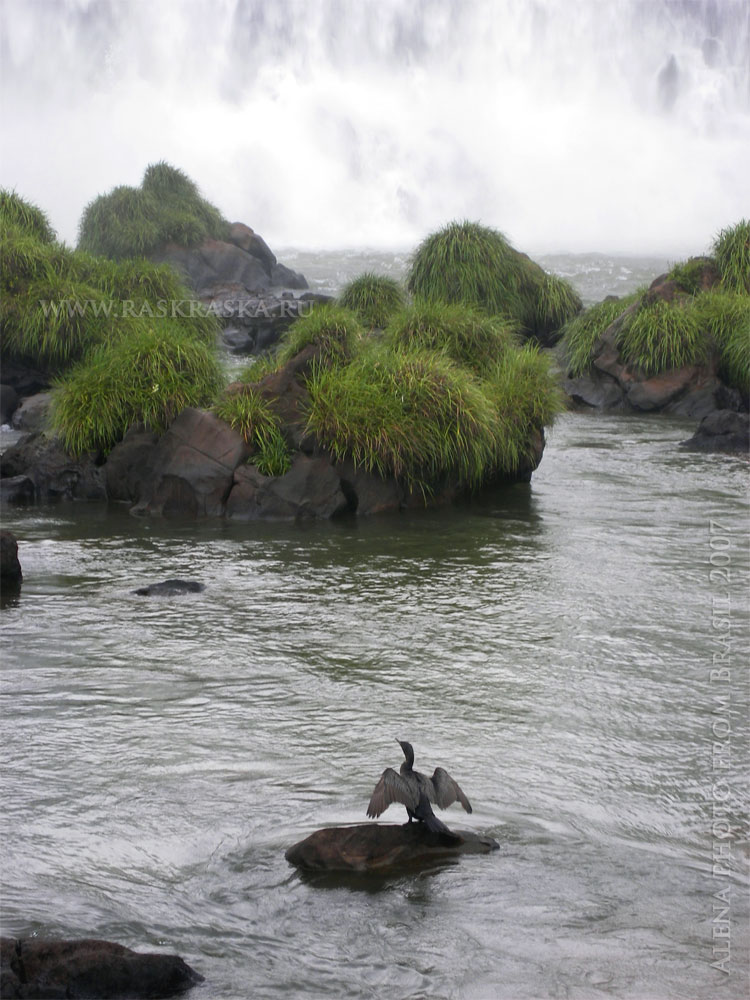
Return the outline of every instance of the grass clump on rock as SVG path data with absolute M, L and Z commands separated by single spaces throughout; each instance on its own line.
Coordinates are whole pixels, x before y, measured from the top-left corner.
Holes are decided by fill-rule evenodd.
M 291 453 L 281 430 L 279 420 L 268 402 L 253 385 L 242 385 L 236 391 L 225 392 L 214 408 L 216 415 L 236 430 L 253 449 L 249 461 L 256 465 L 259 471 L 265 476 L 282 476 L 289 470 L 291 463 Z
M 569 283 L 546 272 L 529 258 L 516 250 L 500 232 L 475 222 L 465 221 L 451 223 L 425 239 L 414 254 L 406 288 L 417 299 L 467 305 L 481 309 L 491 315 L 502 315 L 518 323 L 521 334 L 546 342 L 581 308 L 580 298 Z
M 56 234 L 52 227 L 46 214 L 41 209 L 24 199 L 15 192 L 0 188 L 0 229 L 5 231 L 12 228 L 32 238 L 38 243 L 51 244 L 56 242 Z
M 404 293 L 397 281 L 389 277 L 366 272 L 348 283 L 344 288 L 338 298 L 339 304 L 355 313 L 362 324 L 368 328 L 384 328 L 393 314 L 404 307 L 405 303 Z
M 463 485 L 478 485 L 493 466 L 496 453 L 496 411 L 476 378 L 443 355 L 427 351 L 391 349 L 379 346 L 364 351 L 343 369 L 330 369 L 317 364 L 308 380 L 311 403 L 308 427 L 337 460 L 352 459 L 355 464 L 383 477 L 394 476 L 409 487 L 427 490 L 430 484 L 452 474 Z
M 163 432 L 182 409 L 189 406 L 206 406 L 213 402 L 223 379 L 215 353 L 208 345 L 189 335 L 177 324 L 168 319 L 155 320 L 135 320 L 127 335 L 116 341 L 96 347 L 63 377 L 55 382 L 51 408 L 52 426 L 66 449 L 73 454 L 111 448 L 132 424 L 142 424 L 157 432 Z
M 414 306 L 404 309 L 394 316 L 385 331 L 386 339 L 395 347 L 411 347 L 444 352 L 452 360 L 479 373 L 488 369 L 505 354 L 507 350 L 517 344 L 515 323 L 501 317 L 492 317 L 477 309 L 460 305 L 419 300 Z
M 750 295 L 750 220 L 743 219 L 735 225 L 721 230 L 713 244 L 713 254 L 721 276 L 721 283 L 726 290 Z
M 684 305 L 659 299 L 640 306 L 623 326 L 618 338 L 619 349 L 624 360 L 647 376 L 688 365 L 699 364 L 707 360 L 709 352 L 708 341 L 693 310 Z
M 192 180 L 180 170 L 164 162 L 148 166 L 139 188 L 122 185 L 95 199 L 86 206 L 79 227 L 78 248 L 93 254 L 118 259 L 129 257 L 143 257 L 169 242 L 188 247 L 195 246 L 207 238 L 224 239 L 228 233 L 229 225 L 217 208 L 203 198 Z
M 710 337 L 718 350 L 719 358 L 719 374 L 727 384 L 739 389 L 746 401 L 750 392 L 750 295 L 713 290 L 705 293 L 696 298 L 693 309 L 699 325 Z
M 560 343 L 560 351 L 567 371 L 574 377 L 584 374 L 591 367 L 594 347 L 605 331 L 643 292 L 639 290 L 623 298 L 608 298 L 577 315 L 565 325 Z
M 341 364 L 351 357 L 364 332 L 356 315 L 350 310 L 339 305 L 331 303 L 315 304 L 309 313 L 296 319 L 282 337 L 277 361 L 284 363 L 296 355 L 307 346 L 319 347 L 319 353 L 328 363 Z

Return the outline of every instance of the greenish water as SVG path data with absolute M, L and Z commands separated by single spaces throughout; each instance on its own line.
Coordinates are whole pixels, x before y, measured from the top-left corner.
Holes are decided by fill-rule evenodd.
M 449 510 L 320 524 L 272 525 L 179 524 L 132 518 L 120 507 L 72 505 L 7 511 L 3 523 L 17 534 L 25 577 L 22 591 L 2 610 L 2 933 L 102 936 L 139 949 L 176 951 L 207 977 L 199 997 L 587 998 L 744 997 L 748 960 L 746 799 L 747 463 L 734 457 L 691 454 L 676 448 L 694 425 L 666 420 L 567 414 L 555 428 L 533 480 Z M 445 764 L 473 801 L 471 817 L 453 808 L 442 819 L 497 838 L 500 852 L 389 879 L 304 879 L 284 861 L 284 849 L 320 826 L 364 821 L 368 797 L 383 767 L 400 762 L 395 737 L 412 740 L 423 769 Z M 175 576 L 202 580 L 205 593 L 161 600 L 135 597 L 134 587 Z M 713 923 L 720 891 L 729 901 L 729 925 Z M 712 934 L 729 929 L 729 974 L 716 967 L 727 939 Z M 729 843 L 732 858 L 713 871 L 712 860 Z M 727 803 L 732 830 L 716 825 Z M 400 823 L 404 817 L 394 806 L 382 819 Z M 729 679 L 710 678 L 718 663 Z

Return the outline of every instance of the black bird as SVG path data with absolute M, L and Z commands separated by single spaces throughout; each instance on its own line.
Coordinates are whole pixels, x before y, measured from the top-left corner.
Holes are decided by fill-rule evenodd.
M 431 832 L 451 834 L 450 830 L 432 813 L 431 802 L 444 809 L 458 800 L 468 814 L 472 812 L 472 807 L 457 782 L 441 767 L 436 768 L 431 778 L 413 769 L 414 753 L 411 743 L 398 740 L 406 757 L 398 772 L 391 768 L 386 768 L 373 791 L 367 811 L 368 817 L 374 818 L 380 816 L 394 801 L 405 805 L 410 822 L 414 819 L 421 821 Z

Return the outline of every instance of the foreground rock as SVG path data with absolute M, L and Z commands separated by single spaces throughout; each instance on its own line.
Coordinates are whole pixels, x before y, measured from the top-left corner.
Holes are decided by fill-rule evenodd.
M 750 414 L 737 412 L 730 410 L 716 410 L 704 417 L 692 438 L 681 443 L 682 447 L 696 451 L 734 453 L 747 455 L 750 450 Z
M 1 938 L 0 943 L 0 997 L 5 998 L 75 998 L 97 1000 L 108 1000 L 116 998 L 153 998 L 170 997 L 182 993 L 203 981 L 203 977 L 176 955 L 138 953 L 118 944 L 95 939 L 57 940 Z
M 64 451 L 58 439 L 39 432 L 26 435 L 5 451 L 0 459 L 0 476 L 14 482 L 3 485 L 3 495 L 8 502 L 26 502 L 32 498 L 38 501 L 61 499 L 99 500 L 106 499 L 107 493 L 97 456 L 92 454 L 74 459 Z
M 2 529 L 0 533 L 0 582 L 3 586 L 7 585 L 16 586 L 22 582 L 23 576 L 18 554 L 18 546 L 14 535 L 9 531 Z
M 373 823 L 320 829 L 287 850 L 284 857 L 293 865 L 305 871 L 336 871 L 381 872 L 402 867 L 465 854 L 487 853 L 499 849 L 499 844 L 493 839 L 465 831 L 448 834 L 436 834 L 429 831 L 420 823 L 409 823 L 399 826 Z

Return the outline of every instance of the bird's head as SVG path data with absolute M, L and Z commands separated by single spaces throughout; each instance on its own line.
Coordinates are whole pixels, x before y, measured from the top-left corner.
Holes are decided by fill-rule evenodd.
M 399 743 L 405 756 L 407 762 L 410 766 L 413 765 L 414 759 L 414 753 L 412 745 L 408 742 L 399 740 L 396 741 Z

